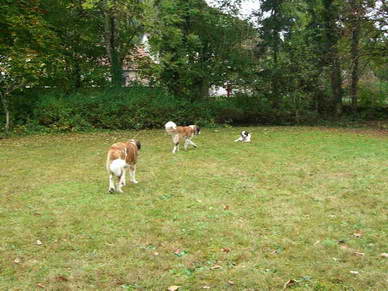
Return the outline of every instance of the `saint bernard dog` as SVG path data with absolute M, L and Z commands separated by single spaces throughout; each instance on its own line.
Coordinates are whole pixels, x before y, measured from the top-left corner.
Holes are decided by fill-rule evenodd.
M 172 153 L 174 153 L 179 150 L 179 143 L 181 139 L 184 139 L 184 148 L 186 151 L 189 144 L 190 144 L 195 147 L 197 147 L 197 145 L 191 140 L 193 136 L 198 135 L 200 134 L 200 130 L 199 126 L 195 125 L 183 126 L 177 126 L 174 122 L 170 121 L 165 124 L 165 129 L 167 133 L 167 134 L 171 135 L 174 146 Z
M 234 141 L 236 142 L 251 142 L 251 133 L 248 133 L 250 132 L 244 130 L 240 133 L 240 137 L 239 138 Z
M 125 173 L 127 168 L 129 168 L 130 180 L 133 183 L 138 183 L 135 178 L 138 153 L 141 148 L 141 143 L 135 139 L 131 139 L 126 142 L 119 142 L 112 145 L 109 149 L 107 155 L 106 168 L 109 174 L 109 185 L 108 192 L 112 193 L 115 191 L 119 192 L 123 192 L 121 187 L 126 185 Z M 114 184 L 114 177 L 117 177 L 118 183 Z

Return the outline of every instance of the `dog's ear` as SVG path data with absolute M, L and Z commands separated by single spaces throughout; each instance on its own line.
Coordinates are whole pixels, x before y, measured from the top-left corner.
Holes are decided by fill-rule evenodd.
M 138 150 L 142 149 L 141 148 L 141 144 L 140 141 L 136 140 L 136 145 Z

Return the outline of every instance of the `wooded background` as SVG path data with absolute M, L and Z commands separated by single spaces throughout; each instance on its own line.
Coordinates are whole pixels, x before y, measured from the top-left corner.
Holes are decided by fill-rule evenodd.
M 97 128 L 124 129 L 160 127 L 170 119 L 180 123 L 195 122 L 205 126 L 220 124 L 279 124 L 316 123 L 322 120 L 347 118 L 360 119 L 383 119 L 387 117 L 388 95 L 388 8 L 384 1 L 354 0 L 257 0 L 257 8 L 247 20 L 237 17 L 240 1 L 220 0 L 217 8 L 208 6 L 205 0 L 3 0 L 0 9 L 0 57 L 1 125 L 7 132 L 12 128 L 19 131 L 50 130 L 70 131 Z M 227 86 L 235 91 L 230 97 L 211 97 L 209 91 L 210 86 Z M 136 70 L 137 80 L 128 83 L 124 77 L 127 70 Z M 142 39 L 148 35 L 149 55 L 144 53 Z

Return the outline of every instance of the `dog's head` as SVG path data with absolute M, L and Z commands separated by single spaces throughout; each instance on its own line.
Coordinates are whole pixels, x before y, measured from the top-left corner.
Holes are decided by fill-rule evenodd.
M 244 131 L 241 132 L 241 136 L 243 137 L 247 137 L 249 134 L 249 132 L 248 132 L 244 130 Z
M 200 128 L 201 127 L 197 126 L 195 128 L 195 134 L 198 135 L 200 134 Z
M 194 135 L 199 135 L 200 133 L 200 127 L 197 125 L 189 125 L 189 127 L 191 127 L 193 129 L 194 133 Z
M 140 150 L 141 149 L 141 145 L 140 141 L 134 139 L 130 139 L 129 142 L 135 144 L 137 148 L 137 150 Z

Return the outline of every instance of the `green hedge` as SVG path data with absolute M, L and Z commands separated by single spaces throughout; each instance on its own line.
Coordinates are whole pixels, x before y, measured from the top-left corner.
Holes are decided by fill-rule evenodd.
M 173 96 L 160 89 L 140 87 L 103 90 L 99 89 L 87 90 L 82 90 L 76 93 L 67 94 L 53 90 L 35 90 L 25 91 L 12 99 L 11 106 L 14 127 L 18 132 L 41 131 L 79 131 L 95 129 L 131 129 L 162 128 L 167 121 L 171 120 L 179 124 L 190 124 L 195 123 L 205 127 L 209 127 L 219 124 L 246 125 L 290 125 L 298 123 L 307 124 L 315 124 L 319 122 L 319 115 L 307 105 L 301 106 L 297 111 L 292 103 L 285 100 L 276 109 L 272 108 L 270 100 L 263 97 L 252 97 L 240 95 L 232 97 L 212 97 L 205 100 L 200 100 L 192 103 L 188 100 Z M 383 118 L 387 116 L 387 109 L 380 106 L 378 111 L 370 108 L 361 109 L 360 118 Z M 0 111 L 0 123 L 3 115 Z M 345 110 L 347 112 L 351 114 L 351 110 Z
M 207 105 L 202 102 L 191 104 L 187 101 L 172 96 L 161 90 L 138 87 L 140 88 L 121 89 L 90 93 L 79 93 L 68 95 L 57 95 L 51 94 L 41 97 L 34 107 L 32 119 L 40 125 L 46 127 L 62 131 L 71 130 L 86 130 L 91 128 L 114 129 L 129 129 L 160 128 L 169 120 L 184 124 L 198 122 L 208 125 L 212 123 L 212 114 Z

